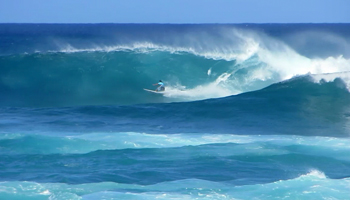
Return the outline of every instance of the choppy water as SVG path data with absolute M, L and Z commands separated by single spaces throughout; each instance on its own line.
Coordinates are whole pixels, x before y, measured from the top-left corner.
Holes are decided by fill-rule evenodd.
M 281 199 L 350 199 L 350 92 L 350 39 L 350 26 L 346 24 L 270 24 L 204 25 L 115 24 L 0 24 L 0 31 L 0 165 L 0 199 Z M 154 85 L 161 78 L 166 86 L 165 94 L 146 93 L 142 88 L 155 89 Z

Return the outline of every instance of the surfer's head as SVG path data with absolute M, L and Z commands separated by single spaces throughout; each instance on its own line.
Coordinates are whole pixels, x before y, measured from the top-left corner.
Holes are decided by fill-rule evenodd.
M 159 80 L 159 82 L 162 82 L 162 80 Z

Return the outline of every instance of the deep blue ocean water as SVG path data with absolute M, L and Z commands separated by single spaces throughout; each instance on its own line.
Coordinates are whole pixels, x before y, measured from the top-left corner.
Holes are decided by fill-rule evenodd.
M 312 200 L 329 199 L 350 200 L 350 24 L 167 24 L 0 24 L 0 199 L 8 200 L 56 200 L 71 199 L 94 200 L 107 199 L 237 199 L 241 200 L 302 199 Z M 147 93 L 143 88 L 153 89 L 161 78 L 167 87 L 164 94 Z

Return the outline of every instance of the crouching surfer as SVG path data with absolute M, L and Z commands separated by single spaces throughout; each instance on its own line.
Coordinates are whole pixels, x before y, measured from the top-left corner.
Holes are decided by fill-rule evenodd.
M 152 85 L 157 85 L 158 86 L 156 90 L 154 91 L 158 92 L 161 91 L 165 91 L 164 82 L 163 84 L 162 80 L 159 80 L 159 82 L 155 84 Z

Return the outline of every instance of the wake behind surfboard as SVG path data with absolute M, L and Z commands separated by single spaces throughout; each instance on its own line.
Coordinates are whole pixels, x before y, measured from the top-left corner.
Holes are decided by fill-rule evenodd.
M 158 91 L 147 89 L 144 88 L 145 91 L 159 94 L 164 94 L 165 91 Z

